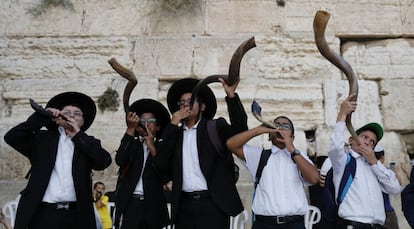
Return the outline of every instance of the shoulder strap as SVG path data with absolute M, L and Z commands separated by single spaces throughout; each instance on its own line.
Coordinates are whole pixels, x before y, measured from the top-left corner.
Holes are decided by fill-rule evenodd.
M 263 170 L 266 165 L 269 158 L 271 154 L 271 150 L 269 149 L 267 150 L 263 150 L 261 154 L 258 166 L 256 173 L 255 181 L 254 186 L 255 190 L 259 183 Z
M 217 131 L 217 127 L 216 120 L 207 120 L 207 129 L 208 135 L 218 153 L 220 153 L 224 152 L 224 147 L 221 142 Z
M 355 176 L 356 170 L 356 160 L 349 152 L 347 155 L 347 160 L 343 175 L 340 184 L 338 192 L 337 200 L 338 206 L 339 206 L 345 197 L 346 194 Z

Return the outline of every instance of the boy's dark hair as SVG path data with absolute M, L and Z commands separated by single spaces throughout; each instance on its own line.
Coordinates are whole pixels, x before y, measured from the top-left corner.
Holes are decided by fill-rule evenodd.
M 99 181 L 95 183 L 94 182 L 93 189 L 97 189 L 95 188 L 99 185 L 103 185 L 105 189 L 105 186 L 103 182 L 99 182 Z

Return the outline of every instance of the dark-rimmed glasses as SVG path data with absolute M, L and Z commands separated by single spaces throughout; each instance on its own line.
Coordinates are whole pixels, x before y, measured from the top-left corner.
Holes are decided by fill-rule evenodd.
M 155 118 L 140 118 L 139 123 L 140 121 L 140 124 L 144 125 L 146 123 L 156 123 L 157 121 L 157 119 Z
M 177 103 L 178 106 L 181 106 L 190 105 L 191 99 L 192 98 L 190 98 L 183 100 L 179 100 Z
M 276 128 L 280 128 L 284 130 L 291 130 L 292 128 L 293 127 L 289 124 L 285 123 L 274 122 Z
M 73 116 L 80 117 L 84 114 L 80 111 L 74 111 L 66 110 L 62 110 L 61 113 L 66 116 Z

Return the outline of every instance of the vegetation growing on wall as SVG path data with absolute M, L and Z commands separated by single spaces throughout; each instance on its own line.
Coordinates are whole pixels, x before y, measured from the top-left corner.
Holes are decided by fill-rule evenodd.
M 100 96 L 99 97 L 97 103 L 98 101 L 98 107 L 102 112 L 106 110 L 113 111 L 117 111 L 120 103 L 119 95 L 117 91 L 113 89 L 109 88 L 107 88 L 107 90 Z
M 41 0 L 39 4 L 34 7 L 29 9 L 28 12 L 34 16 L 39 16 L 45 12 L 49 7 L 54 7 L 61 6 L 66 9 L 72 10 L 73 11 L 74 10 L 74 6 L 73 5 L 72 0 Z
M 169 11 L 186 10 L 194 9 L 199 7 L 200 6 L 201 0 L 162 0 L 162 5 L 164 9 Z

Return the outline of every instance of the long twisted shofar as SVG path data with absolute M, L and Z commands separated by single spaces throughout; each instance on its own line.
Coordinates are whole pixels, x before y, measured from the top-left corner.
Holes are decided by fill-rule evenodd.
M 195 99 L 199 93 L 201 89 L 211 83 L 215 82 L 219 82 L 219 78 L 224 79 L 227 84 L 231 86 L 239 82 L 240 80 L 240 67 L 241 61 L 245 53 L 252 48 L 257 47 L 253 36 L 251 38 L 243 42 L 236 50 L 233 55 L 230 63 L 228 75 L 221 75 L 219 74 L 215 75 L 211 75 L 200 81 L 197 84 L 193 89 L 192 94 L 190 105 L 193 105 Z
M 325 39 L 325 30 L 330 17 L 329 12 L 323 11 L 317 11 L 314 19 L 313 26 L 315 41 L 318 49 L 322 55 L 329 61 L 342 71 L 346 76 L 348 80 L 349 84 L 349 95 L 355 94 L 354 101 L 356 101 L 358 96 L 358 81 L 356 76 L 350 64 L 342 57 L 330 49 Z M 351 118 L 352 112 L 346 118 L 346 125 L 348 130 L 353 138 L 360 144 L 360 143 L 351 122 Z
M 118 63 L 118 62 L 115 58 L 111 58 L 108 62 L 114 70 L 124 78 L 128 80 L 128 82 L 124 90 L 123 97 L 123 102 L 124 110 L 126 114 L 129 112 L 129 102 L 131 94 L 133 90 L 137 84 L 137 79 L 134 73 L 130 70 Z

